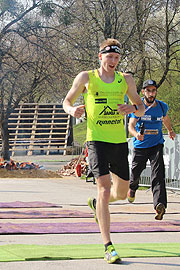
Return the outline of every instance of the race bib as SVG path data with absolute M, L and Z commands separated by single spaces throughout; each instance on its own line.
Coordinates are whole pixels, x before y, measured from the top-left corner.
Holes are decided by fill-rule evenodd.
M 149 135 L 158 135 L 158 129 L 145 129 L 144 134 Z

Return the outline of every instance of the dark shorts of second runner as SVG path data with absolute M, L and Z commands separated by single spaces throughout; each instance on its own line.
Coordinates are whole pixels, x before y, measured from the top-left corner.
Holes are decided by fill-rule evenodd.
M 95 178 L 97 178 L 101 176 L 109 174 L 109 172 L 111 172 L 115 174 L 124 180 L 129 180 L 129 174 L 128 153 L 128 142 L 116 144 L 112 143 L 97 141 L 89 141 L 87 142 L 88 154 L 88 158 L 90 170 L 91 170 Z

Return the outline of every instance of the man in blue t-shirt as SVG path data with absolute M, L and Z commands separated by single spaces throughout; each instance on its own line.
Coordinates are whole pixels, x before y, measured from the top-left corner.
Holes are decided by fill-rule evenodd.
M 145 106 L 145 114 L 141 117 L 137 117 L 133 112 L 129 116 L 129 131 L 132 136 L 133 134 L 133 144 L 134 148 L 133 153 L 131 174 L 130 181 L 130 186 L 128 194 L 128 200 L 131 204 L 135 199 L 135 193 L 138 188 L 140 175 L 145 168 L 148 160 L 150 161 L 151 171 L 151 185 L 153 196 L 153 200 L 154 208 L 156 211 L 155 220 L 162 220 L 167 206 L 167 197 L 165 183 L 165 172 L 163 156 L 163 145 L 164 141 L 162 131 L 162 122 L 168 131 L 169 136 L 173 141 L 176 135 L 171 126 L 171 122 L 169 117 L 167 114 L 168 108 L 167 104 L 163 102 L 156 99 L 157 91 L 157 86 L 155 80 L 146 80 L 143 84 L 142 94 L 144 95 L 142 99 Z

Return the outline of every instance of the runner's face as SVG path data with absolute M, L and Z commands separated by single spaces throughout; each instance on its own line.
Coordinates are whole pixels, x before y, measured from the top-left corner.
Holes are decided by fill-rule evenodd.
M 144 89 L 143 90 L 143 94 L 145 99 L 147 103 L 152 104 L 154 101 L 156 97 L 157 93 L 157 88 L 154 86 L 148 86 Z
M 114 72 L 119 62 L 120 56 L 118 53 L 114 53 L 114 52 L 112 53 L 107 53 L 101 54 L 100 52 L 99 57 L 99 58 L 101 61 L 101 65 L 105 71 L 110 72 Z

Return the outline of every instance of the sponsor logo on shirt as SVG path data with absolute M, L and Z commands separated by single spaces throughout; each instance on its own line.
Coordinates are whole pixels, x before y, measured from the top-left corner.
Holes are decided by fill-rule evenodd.
M 107 103 L 107 99 L 106 98 L 102 99 L 104 98 L 101 99 L 100 97 L 99 99 L 95 99 L 95 104 L 100 104 L 105 103 L 106 104 Z
M 111 125 L 120 124 L 122 120 L 123 119 L 116 120 L 118 119 L 114 120 L 103 120 L 105 121 L 98 120 L 96 123 L 96 124 L 101 126 L 104 125 Z
M 108 106 L 104 107 L 104 108 L 102 112 L 101 111 L 99 115 L 114 115 L 119 114 L 117 110 L 118 109 L 113 109 Z

